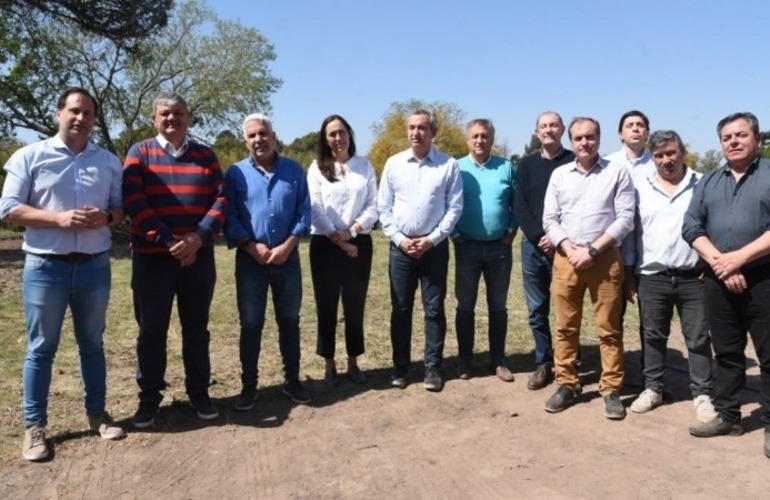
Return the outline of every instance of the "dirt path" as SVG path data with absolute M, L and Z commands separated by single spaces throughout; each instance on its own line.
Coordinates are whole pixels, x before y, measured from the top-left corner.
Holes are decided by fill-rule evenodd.
M 253 412 L 233 412 L 231 399 L 217 400 L 223 415 L 211 425 L 201 425 L 182 404 L 163 408 L 154 432 L 131 432 L 123 442 L 111 443 L 80 435 L 59 438 L 73 440 L 62 454 L 43 464 L 20 464 L 0 474 L 0 498 L 359 498 L 364 496 L 378 498 L 651 498 L 767 498 L 770 490 L 770 462 L 761 453 L 763 434 L 757 415 L 756 373 L 750 372 L 750 389 L 745 391 L 744 424 L 749 432 L 743 436 L 698 440 L 687 435 L 687 426 L 694 422 L 683 358 L 674 358 L 668 380 L 673 402 L 645 415 L 630 414 L 624 422 L 604 419 L 594 372 L 585 376 L 589 383 L 580 404 L 554 416 L 541 409 L 552 388 L 535 393 L 525 389 L 526 374 L 517 374 L 517 382 L 507 385 L 488 375 L 467 381 L 451 380 L 441 394 L 426 393 L 417 382 L 403 391 L 387 388 L 385 371 L 372 373 L 374 382 L 361 391 L 347 382 L 335 391 L 324 390 L 320 382 L 309 382 L 316 398 L 312 406 L 291 406 L 276 388 L 265 389 Z M 626 399 L 639 390 L 630 379 Z M 638 362 L 633 352 L 627 362 Z

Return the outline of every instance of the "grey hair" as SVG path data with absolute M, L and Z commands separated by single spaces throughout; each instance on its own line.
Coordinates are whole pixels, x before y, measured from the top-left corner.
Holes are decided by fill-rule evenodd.
M 153 102 L 152 106 L 153 114 L 154 115 L 159 105 L 163 105 L 172 106 L 177 104 L 181 104 L 184 109 L 189 115 L 189 107 L 185 99 L 180 95 L 175 92 L 171 91 L 164 91 L 157 95 Z
M 479 125 L 487 129 L 492 137 L 496 136 L 495 135 L 495 128 L 491 120 L 486 118 L 476 118 L 478 119 L 473 119 L 468 122 L 466 126 L 466 133 L 469 133 L 471 128 L 477 125 Z
M 717 127 L 717 132 L 721 137 L 721 131 L 724 127 L 726 125 L 737 120 L 742 119 L 748 123 L 755 136 L 759 136 L 759 123 L 756 115 L 750 112 L 737 112 L 727 116 L 718 122 Z
M 437 121 L 435 115 L 431 111 L 421 108 L 412 112 L 410 116 L 420 115 L 424 115 L 428 117 L 430 126 L 434 131 L 438 129 Z
M 677 143 L 680 151 L 684 154 L 686 154 L 686 148 L 679 134 L 672 130 L 657 130 L 651 134 L 648 140 L 648 147 L 651 152 L 666 145 L 669 141 L 675 140 Z
M 273 126 L 271 120 L 267 116 L 262 113 L 254 113 L 247 115 L 242 124 L 244 139 L 246 135 L 246 125 L 250 122 L 256 121 L 261 123 L 267 126 L 271 133 L 273 130 Z
M 571 130 L 573 126 L 579 123 L 586 122 L 590 122 L 594 124 L 596 129 L 597 138 L 601 138 L 601 131 L 599 122 L 595 119 L 590 117 L 574 117 L 570 123 L 568 129 L 568 135 L 571 141 L 572 137 L 572 133 Z
M 536 130 L 539 126 L 539 122 L 542 117 L 548 115 L 554 115 L 556 116 L 558 120 L 560 125 L 564 128 L 564 123 L 562 118 L 560 114 L 554 111 L 546 111 L 539 114 L 536 120 Z

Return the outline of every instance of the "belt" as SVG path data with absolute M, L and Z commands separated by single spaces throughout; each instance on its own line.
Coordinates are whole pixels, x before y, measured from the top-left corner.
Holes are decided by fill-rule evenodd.
M 74 252 L 66 254 L 32 254 L 39 257 L 50 260 L 61 261 L 72 263 L 79 263 L 93 260 L 106 253 L 106 251 L 93 254 L 77 252 Z
M 684 278 L 697 278 L 704 272 L 704 268 L 687 269 L 667 268 L 667 269 L 653 274 L 657 275 L 661 275 L 669 277 Z

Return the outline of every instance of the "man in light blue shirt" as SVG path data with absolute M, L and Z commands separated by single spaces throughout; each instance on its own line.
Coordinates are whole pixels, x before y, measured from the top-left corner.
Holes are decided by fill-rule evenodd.
M 635 179 L 636 207 L 636 222 L 633 234 L 623 242 L 623 259 L 627 266 L 632 265 L 638 277 L 638 296 L 643 324 L 644 358 L 643 372 L 645 389 L 630 407 L 633 412 L 642 413 L 650 411 L 662 404 L 667 345 L 674 308 L 678 311 L 688 353 L 692 395 L 697 418 L 702 422 L 709 422 L 717 416 L 710 397 L 713 388 L 712 369 L 712 350 L 705 310 L 702 279 L 706 264 L 681 236 L 681 227 L 696 185 L 702 175 L 689 169 L 684 163 L 686 149 L 679 135 L 675 131 L 661 130 L 653 133 L 649 140 L 651 154 L 656 167 L 656 173 Z
M 445 301 L 449 255 L 447 238 L 454 228 L 462 212 L 462 181 L 456 160 L 432 146 L 432 141 L 437 131 L 436 121 L 430 111 L 418 110 L 409 116 L 406 126 L 411 148 L 389 158 L 384 167 L 378 195 L 378 208 L 383 231 L 391 240 L 389 269 L 392 301 L 391 329 L 394 369 L 391 382 L 394 387 L 406 388 L 408 367 L 411 359 L 412 314 L 416 288 L 419 281 L 425 315 L 425 390 L 440 391 L 444 385 L 439 370 L 443 357 L 443 350 L 446 331 Z
M 85 389 L 85 406 L 90 430 L 99 433 L 103 439 L 120 439 L 125 432 L 115 425 L 105 409 L 106 389 L 106 364 L 103 343 L 111 281 L 109 250 L 111 246 L 110 227 L 120 223 L 124 217 L 121 192 L 122 172 L 121 163 L 115 155 L 89 142 L 97 106 L 95 99 L 83 88 L 70 88 L 61 95 L 57 104 L 58 134 L 52 138 L 29 145 L 16 152 L 5 165 L 7 175 L 0 201 L 0 218 L 26 227 L 22 248 L 26 253 L 22 290 L 28 329 L 28 347 L 23 370 L 23 406 L 26 431 L 22 456 L 28 460 L 44 460 L 48 455 L 46 440 L 47 411 L 53 361 L 58 348 L 63 320 L 68 306 L 71 311 L 80 358 L 81 374 Z
M 299 380 L 300 352 L 299 316 L 302 296 L 302 284 L 298 246 L 300 238 L 308 233 L 310 225 L 310 198 L 305 172 L 296 161 L 278 155 L 275 150 L 276 137 L 269 119 L 264 115 L 257 113 L 246 117 L 243 125 L 244 137 L 250 156 L 231 166 L 225 174 L 225 187 L 228 200 L 226 235 L 229 248 L 237 248 L 235 268 L 238 306 L 240 319 L 240 348 L 242 390 L 235 403 L 235 408 L 242 411 L 251 410 L 257 398 L 258 361 L 269 287 L 272 291 L 279 332 L 279 343 L 284 365 L 284 394 L 296 403 L 305 404 L 310 403 L 310 396 Z
M 455 290 L 458 303 L 455 319 L 459 354 L 458 375 L 460 379 L 470 379 L 471 371 L 475 329 L 475 308 L 480 278 L 483 274 L 486 287 L 489 319 L 489 331 L 490 371 L 503 381 L 511 382 L 515 379 L 505 361 L 505 340 L 507 332 L 507 300 L 512 264 L 512 243 L 518 227 L 513 211 L 515 184 L 515 171 L 510 161 L 491 154 L 495 134 L 493 124 L 488 119 L 475 119 L 468 123 L 467 128 L 469 155 L 458 160 L 463 186 L 463 211 L 455 229 L 452 239 L 455 244 L 455 263 L 456 267 Z

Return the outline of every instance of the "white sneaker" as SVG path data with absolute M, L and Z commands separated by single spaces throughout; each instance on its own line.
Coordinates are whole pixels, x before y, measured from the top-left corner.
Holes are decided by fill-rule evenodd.
M 715 409 L 709 396 L 704 394 L 699 396 L 694 399 L 693 403 L 696 412 L 697 418 L 700 422 L 707 423 L 718 417 L 718 413 Z
M 637 413 L 643 413 L 648 412 L 661 405 L 662 403 L 662 395 L 659 393 L 650 389 L 645 389 L 630 406 L 631 411 Z

